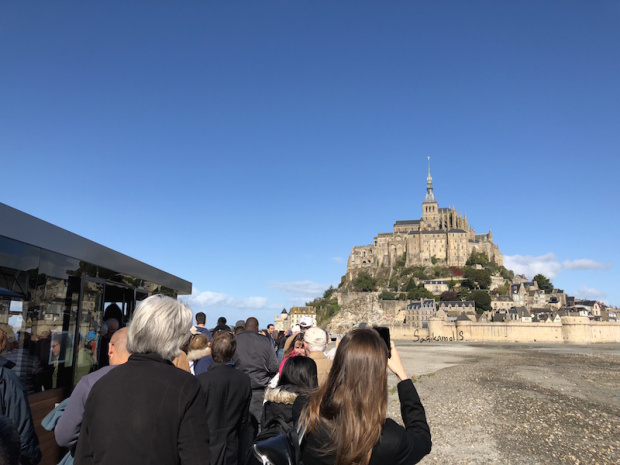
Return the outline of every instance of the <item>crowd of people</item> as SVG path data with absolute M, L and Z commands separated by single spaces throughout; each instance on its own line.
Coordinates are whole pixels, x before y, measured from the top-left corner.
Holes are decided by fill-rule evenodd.
M 68 458 L 79 464 L 117 464 L 154 463 L 179 464 L 243 464 L 251 458 L 254 444 L 294 429 L 300 432 L 303 464 L 414 464 L 431 451 L 431 437 L 424 410 L 412 381 L 405 372 L 397 350 L 392 343 L 390 359 L 386 344 L 373 329 L 355 329 L 346 334 L 335 348 L 328 352 L 329 334 L 305 317 L 287 333 L 275 331 L 272 323 L 263 331 L 253 316 L 230 327 L 222 316 L 212 330 L 206 328 L 206 314 L 198 313 L 194 319 L 191 309 L 182 301 L 156 294 L 141 302 L 127 327 L 113 329 L 106 343 L 108 366 L 82 376 L 63 406 L 64 412 L 56 422 L 54 432 L 57 444 L 70 450 Z M 19 425 L 5 412 L 4 400 L 0 422 L 1 429 L 17 426 L 28 434 L 19 435 L 22 463 L 38 463 L 40 453 L 32 425 Z M 387 369 L 399 377 L 398 390 L 404 427 L 387 418 Z M 23 396 L 21 417 L 31 417 L 25 390 L 16 375 L 7 378 Z M 8 433 L 2 441 L 0 453 L 14 451 L 16 438 Z M 0 356 L 1 375 L 5 378 L 5 360 Z

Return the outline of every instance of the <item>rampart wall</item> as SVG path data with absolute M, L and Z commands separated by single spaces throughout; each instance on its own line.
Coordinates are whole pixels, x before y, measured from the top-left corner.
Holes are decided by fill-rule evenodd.
M 391 337 L 396 340 L 403 339 L 422 342 L 429 341 L 447 341 L 504 342 L 531 343 L 535 342 L 580 344 L 603 343 L 620 343 L 620 322 L 592 322 L 584 317 L 562 317 L 560 323 L 535 323 L 519 322 L 497 323 L 488 322 L 480 323 L 461 321 L 451 323 L 436 319 L 430 320 L 428 328 L 419 328 L 403 325 L 391 325 Z

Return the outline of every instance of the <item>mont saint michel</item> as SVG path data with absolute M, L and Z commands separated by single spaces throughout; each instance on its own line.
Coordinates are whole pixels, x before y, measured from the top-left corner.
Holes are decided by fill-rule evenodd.
M 454 208 L 440 207 L 434 192 L 429 157 L 426 191 L 421 203 L 420 219 L 395 221 L 392 232 L 377 234 L 372 244 L 353 247 L 348 260 L 346 272 L 337 289 L 330 288 L 321 299 L 316 299 L 303 308 L 293 308 L 290 315 L 278 316 L 275 323 L 281 324 L 286 320 L 291 325 L 306 312 L 313 315 L 319 310 L 318 318 L 332 331 L 341 332 L 362 323 L 390 326 L 394 338 L 417 340 L 447 340 L 531 342 L 535 341 L 584 343 L 595 342 L 617 342 L 619 337 L 616 309 L 606 306 L 601 302 L 576 299 L 554 286 L 546 276 L 537 273 L 531 280 L 504 267 L 503 256 L 490 231 L 478 235 L 466 216 Z
M 456 211 L 454 205 L 450 208 L 440 208 L 434 194 L 429 160 L 426 194 L 422 203 L 421 219 L 396 221 L 392 233 L 380 233 L 375 237 L 372 245 L 354 247 L 348 261 L 347 272 L 350 275 L 360 270 L 385 267 L 392 268 L 401 257 L 405 256 L 405 266 L 424 266 L 439 265 L 460 267 L 464 266 L 473 252 L 485 253 L 488 258 L 502 267 L 503 258 L 498 246 L 494 244 L 491 230 L 485 234 L 476 234 L 474 226 L 468 223 L 467 215 Z

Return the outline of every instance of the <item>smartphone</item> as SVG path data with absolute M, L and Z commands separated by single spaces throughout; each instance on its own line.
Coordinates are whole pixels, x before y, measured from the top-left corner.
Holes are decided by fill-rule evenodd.
M 388 358 L 391 358 L 391 352 L 390 335 L 389 328 L 387 327 L 382 327 L 374 326 L 373 329 L 377 331 L 386 344 L 388 352 Z

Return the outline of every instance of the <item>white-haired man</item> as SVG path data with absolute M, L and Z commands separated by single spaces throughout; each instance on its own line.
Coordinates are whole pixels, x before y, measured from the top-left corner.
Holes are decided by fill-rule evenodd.
M 210 463 L 209 433 L 206 412 L 206 399 L 198 381 L 194 376 L 173 366 L 170 361 L 178 355 L 181 346 L 185 343 L 192 324 L 192 310 L 182 302 L 163 295 L 156 295 L 147 298 L 138 306 L 129 327 L 127 348 L 131 354 L 128 361 L 112 370 L 94 385 L 86 403 L 83 421 L 75 455 L 75 464 L 108 463 L 118 465 L 143 463 L 192 464 Z
M 304 336 L 304 340 L 308 353 L 308 357 L 313 359 L 316 363 L 317 367 L 317 372 L 319 387 L 326 381 L 333 362 L 325 357 L 324 352 L 327 346 L 327 334 L 323 329 L 314 327 L 307 330 Z

